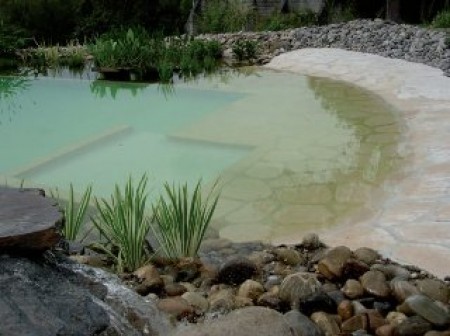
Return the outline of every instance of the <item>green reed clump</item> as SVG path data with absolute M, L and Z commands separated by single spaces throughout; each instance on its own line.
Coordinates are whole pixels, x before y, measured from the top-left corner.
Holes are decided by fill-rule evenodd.
M 74 194 L 74 189 L 72 184 L 70 184 L 68 198 L 66 204 L 63 208 L 64 218 L 65 219 L 63 228 L 62 229 L 62 234 L 66 240 L 74 241 L 78 239 L 82 228 L 86 221 L 86 216 L 90 201 L 92 193 L 92 185 L 89 185 L 85 190 L 77 206 Z M 56 192 L 51 191 L 51 196 L 56 199 L 60 199 L 59 194 Z
M 72 183 L 70 186 L 70 190 L 68 203 L 66 207 L 64 208 L 65 222 L 62 232 L 64 236 L 67 240 L 76 240 L 85 222 L 86 214 L 89 204 L 91 198 L 92 190 L 92 185 L 88 186 L 84 192 L 81 198 L 78 208 L 75 207 L 74 192 Z
M 132 70 L 139 74 L 143 79 L 152 72 L 157 71 L 161 82 L 171 82 L 174 70 L 180 70 L 184 76 L 188 76 L 195 75 L 203 71 L 211 69 L 213 64 L 213 59 L 217 68 L 217 61 L 221 56 L 221 45 L 216 41 L 206 41 L 184 38 L 164 38 L 160 36 L 151 36 L 142 28 L 129 29 L 127 30 L 121 30 L 101 36 L 88 48 L 94 57 L 96 65 L 101 68 L 126 69 Z
M 94 56 L 95 62 L 99 67 L 114 68 L 132 68 L 138 70 L 145 71 L 154 66 L 157 58 L 159 49 L 162 45 L 162 41 L 158 39 L 152 39 L 150 35 L 142 28 L 138 28 L 120 29 L 103 35 L 97 38 L 94 43 L 89 46 L 90 53 Z
M 102 245 L 103 249 L 109 256 L 113 258 L 117 267 L 117 271 L 121 272 L 125 270 L 129 271 L 133 271 L 143 265 L 149 259 L 149 254 L 146 248 L 146 237 L 150 228 L 150 222 L 145 213 L 147 194 L 146 188 L 148 179 L 146 175 L 143 175 L 137 186 L 134 186 L 131 177 L 128 180 L 123 191 L 116 183 L 114 192 L 109 200 L 102 199 L 101 201 L 95 199 L 98 215 L 92 220 L 95 226 L 107 241 Z
M 197 256 L 199 248 L 216 207 L 219 195 L 214 195 L 216 184 L 206 198 L 202 198 L 201 181 L 199 181 L 191 194 L 188 190 L 187 184 L 176 186 L 170 186 L 167 182 L 164 186 L 165 192 L 165 196 L 161 195 L 158 202 L 153 205 L 153 218 L 152 231 L 160 246 L 161 251 L 164 256 L 172 259 L 176 259 L 182 257 L 193 257 Z

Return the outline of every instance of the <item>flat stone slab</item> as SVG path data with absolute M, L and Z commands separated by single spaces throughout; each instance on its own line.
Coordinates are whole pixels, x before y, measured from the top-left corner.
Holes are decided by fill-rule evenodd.
M 18 251 L 45 250 L 54 246 L 59 240 L 58 228 L 63 222 L 63 215 L 57 206 L 54 200 L 44 197 L 43 192 L 36 189 L 17 189 L 0 187 L 0 253 L 3 251 Z

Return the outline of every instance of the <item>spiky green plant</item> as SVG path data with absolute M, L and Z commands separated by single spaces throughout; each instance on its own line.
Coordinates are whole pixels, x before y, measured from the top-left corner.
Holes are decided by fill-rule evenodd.
M 95 226 L 106 240 L 106 244 L 103 245 L 105 252 L 111 256 L 116 262 L 118 272 L 126 271 L 134 271 L 145 263 L 148 259 L 148 253 L 145 248 L 146 243 L 145 239 L 150 228 L 150 222 L 145 213 L 145 207 L 147 199 L 147 192 L 146 190 L 148 178 L 144 174 L 136 187 L 134 187 L 131 177 L 127 180 L 123 193 L 117 183 L 114 192 L 109 201 L 95 199 L 98 215 L 93 221 Z
M 215 195 L 216 183 L 211 191 L 204 200 L 202 197 L 201 190 L 201 181 L 199 181 L 194 189 L 191 197 L 187 184 L 176 186 L 165 183 L 164 187 L 166 194 L 165 198 L 162 194 L 157 203 L 152 205 L 153 213 L 152 230 L 160 246 L 161 251 L 166 258 L 175 259 L 182 257 L 195 257 L 198 251 L 212 217 L 218 201 L 219 195 Z
M 93 186 L 89 185 L 84 192 L 80 200 L 78 207 L 76 207 L 73 185 L 71 183 L 69 189 L 69 194 L 67 204 L 63 209 L 65 219 L 65 223 L 62 232 L 64 237 L 68 240 L 73 241 L 77 240 L 79 234 L 82 227 L 85 222 L 86 214 L 89 204 L 91 197 L 92 191 L 92 187 Z M 54 196 L 52 192 L 52 196 Z

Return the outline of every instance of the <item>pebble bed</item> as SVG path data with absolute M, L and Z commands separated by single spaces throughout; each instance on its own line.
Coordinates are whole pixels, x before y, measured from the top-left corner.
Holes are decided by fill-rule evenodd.
M 289 335 L 425 335 L 429 336 L 450 335 L 450 286 L 447 280 L 441 280 L 416 267 L 401 265 L 383 257 L 375 250 L 363 247 L 353 251 L 344 246 L 332 248 L 325 246 L 316 234 L 309 234 L 297 245 L 273 246 L 258 242 L 246 243 L 234 243 L 220 238 L 210 238 L 206 240 L 198 259 L 188 258 L 173 262 L 162 259 L 157 259 L 133 273 L 121 275 L 123 282 L 141 295 L 155 302 L 158 308 L 172 317 L 174 324 L 178 325 L 178 335 L 219 335 L 207 329 L 234 309 L 249 315 L 267 313 L 267 311 L 242 311 L 249 307 L 268 310 L 280 318 L 289 327 L 286 332 L 268 329 L 266 334 Z M 225 328 L 232 328 L 237 316 L 231 315 L 231 325 Z M 236 330 L 234 335 L 248 335 Z

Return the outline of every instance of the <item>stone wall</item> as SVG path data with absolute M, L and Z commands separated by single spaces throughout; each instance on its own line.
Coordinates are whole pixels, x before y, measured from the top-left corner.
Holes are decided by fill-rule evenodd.
M 221 42 L 225 49 L 225 55 L 230 55 L 232 46 L 237 40 L 246 39 L 258 41 L 260 48 L 260 55 L 256 63 L 265 63 L 275 56 L 288 51 L 305 48 L 336 48 L 374 54 L 390 58 L 402 59 L 425 64 L 442 69 L 446 75 L 450 76 L 450 31 L 436 30 L 415 26 L 394 24 L 377 19 L 375 20 L 359 20 L 343 23 L 324 26 L 305 27 L 277 32 L 245 32 L 229 34 L 207 35 L 200 35 L 199 38 L 206 39 L 215 39 Z

